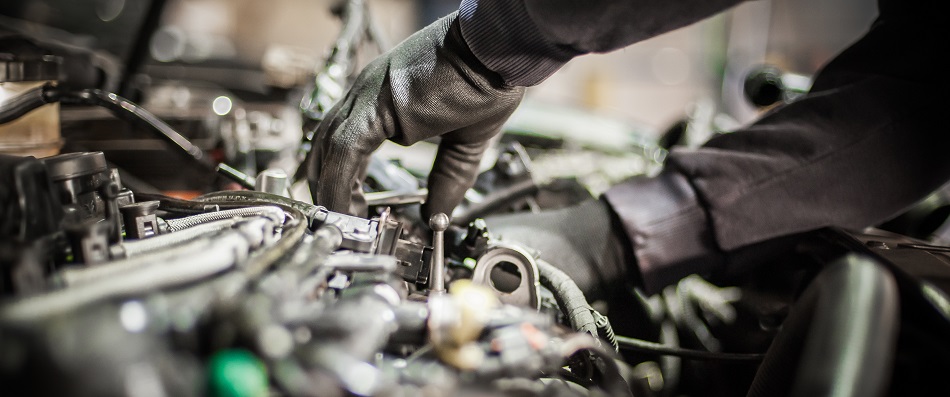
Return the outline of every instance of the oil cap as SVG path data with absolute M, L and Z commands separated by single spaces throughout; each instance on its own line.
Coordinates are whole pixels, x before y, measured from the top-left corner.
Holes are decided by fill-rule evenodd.
M 48 170 L 50 178 L 55 181 L 69 179 L 108 171 L 108 166 L 103 152 L 72 152 L 49 157 L 42 159 Z

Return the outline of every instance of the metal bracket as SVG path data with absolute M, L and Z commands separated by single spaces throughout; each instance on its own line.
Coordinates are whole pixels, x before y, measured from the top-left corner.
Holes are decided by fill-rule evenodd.
M 503 303 L 529 307 L 536 309 L 540 308 L 540 294 L 539 271 L 533 256 L 521 247 L 502 243 L 496 243 L 488 247 L 477 261 L 472 279 L 474 283 L 484 285 L 492 289 Z M 512 289 L 515 277 L 519 278 L 516 287 Z M 519 274 L 513 274 L 511 270 L 515 271 Z M 499 266 L 503 267 L 496 270 Z

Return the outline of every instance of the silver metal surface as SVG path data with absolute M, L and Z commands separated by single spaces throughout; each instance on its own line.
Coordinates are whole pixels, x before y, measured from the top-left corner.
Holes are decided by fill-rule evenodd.
M 540 308 L 540 278 L 538 268 L 533 256 L 519 246 L 497 243 L 491 247 L 477 260 L 472 279 L 474 283 L 484 285 L 492 289 L 503 303 L 529 307 L 536 309 Z M 520 278 L 517 287 L 509 292 L 499 288 L 493 280 L 492 274 L 497 265 L 512 264 L 518 271 Z
M 443 213 L 437 213 L 432 216 L 429 221 L 429 225 L 433 232 L 433 237 L 432 242 L 433 246 L 430 281 L 430 294 L 442 294 L 445 292 L 444 279 L 444 271 L 445 267 L 444 260 L 444 231 L 448 228 L 450 221 L 447 215 Z
M 267 169 L 258 174 L 255 181 L 255 190 L 262 192 L 278 195 L 285 197 L 289 197 L 288 191 L 289 183 L 289 179 L 287 174 L 284 170 L 277 168 L 273 168 L 271 169 Z

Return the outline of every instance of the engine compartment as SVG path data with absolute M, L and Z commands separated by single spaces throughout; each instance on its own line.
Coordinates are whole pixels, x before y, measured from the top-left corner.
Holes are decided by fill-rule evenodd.
M 36 125 L 45 132 L 34 142 L 0 145 L 0 389 L 3 395 L 146 396 L 767 396 L 944 394 L 949 390 L 950 348 L 950 248 L 944 235 L 948 211 L 944 191 L 879 228 L 851 231 L 829 228 L 778 239 L 734 252 L 732 272 L 711 277 L 692 275 L 649 297 L 634 286 L 603 299 L 589 300 L 572 278 L 533 247 L 494 232 L 483 220 L 488 216 L 564 208 L 596 197 L 609 185 L 628 177 L 659 172 L 669 147 L 691 128 L 687 124 L 656 141 L 588 114 L 575 117 L 564 109 L 532 108 L 494 140 L 475 184 L 456 211 L 422 220 L 419 211 L 434 142 L 422 142 L 413 148 L 383 147 L 372 157 L 363 183 L 368 206 L 367 217 L 337 213 L 311 201 L 300 166 L 322 112 L 333 104 L 353 68 L 350 37 L 343 35 L 304 87 L 292 87 L 255 100 L 194 80 L 166 78 L 177 66 L 151 65 L 154 80 L 133 91 L 104 70 L 105 61 L 86 51 L 51 49 L 25 37 L 0 37 L 2 71 L 0 106 L 0 138 L 27 136 L 19 128 Z M 559 123 L 601 127 L 612 138 L 593 144 L 588 137 L 542 130 L 542 126 Z M 371 35 L 357 1 L 347 1 L 337 10 L 345 25 Z M 103 84 L 86 84 L 75 76 L 106 74 Z M 764 106 L 778 100 L 751 92 Z M 762 87 L 778 79 L 749 78 Z M 799 88 L 771 96 L 793 98 Z

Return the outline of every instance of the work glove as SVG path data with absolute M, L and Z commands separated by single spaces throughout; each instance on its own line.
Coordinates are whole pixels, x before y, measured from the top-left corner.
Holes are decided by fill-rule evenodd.
M 427 182 L 428 197 L 421 209 L 424 220 L 436 213 L 452 213 L 474 181 L 482 155 L 488 147 L 490 138 L 496 135 L 523 98 L 524 87 L 507 86 L 499 76 L 482 65 L 466 46 L 454 13 L 427 26 L 372 62 L 361 72 L 344 98 L 329 110 L 315 131 L 313 147 L 307 158 L 307 176 L 314 202 L 334 211 L 366 216 L 366 207 L 361 182 L 365 177 L 370 155 L 387 139 L 404 146 L 435 137 L 441 137 L 436 157 Z
M 690 343 L 698 342 L 706 351 L 720 351 L 721 343 L 712 332 L 711 327 L 734 324 L 738 315 L 734 304 L 741 299 L 741 289 L 737 287 L 721 287 L 713 284 L 695 273 L 682 279 L 676 284 L 665 287 L 662 292 L 649 297 L 643 297 L 650 309 L 650 315 L 656 323 L 668 322 L 690 339 Z
M 584 294 L 588 301 L 609 300 L 637 283 L 638 275 L 630 246 L 616 216 L 603 199 L 592 199 L 566 208 L 535 213 L 527 212 L 488 216 L 484 219 L 492 238 L 524 246 L 536 251 L 543 260 L 558 268 L 571 277 Z

